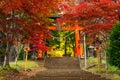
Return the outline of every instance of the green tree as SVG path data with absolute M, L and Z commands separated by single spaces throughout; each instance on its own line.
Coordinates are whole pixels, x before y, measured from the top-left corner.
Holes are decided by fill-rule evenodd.
M 72 31 L 59 31 L 55 30 L 57 31 L 51 31 L 52 35 L 52 38 L 51 39 L 47 39 L 46 42 L 47 42 L 47 46 L 49 46 L 53 48 L 54 49 L 56 49 L 60 51 L 63 51 L 65 57 L 66 56 L 68 55 L 66 54 L 70 55 L 68 54 L 73 55 L 73 53 L 75 45 L 74 32 Z
M 52 46 L 56 46 L 56 48 L 59 48 L 60 46 L 59 47 L 60 43 L 60 39 L 59 41 L 60 36 L 59 32 L 61 31 L 50 31 L 52 35 L 52 38 L 50 38 L 46 40 L 47 44 L 47 46 L 54 47 Z
M 109 36 L 110 42 L 107 53 L 108 53 L 108 60 L 110 64 L 116 66 L 120 68 L 120 22 L 116 23 L 116 24 L 113 28 L 110 34 L 110 38 Z

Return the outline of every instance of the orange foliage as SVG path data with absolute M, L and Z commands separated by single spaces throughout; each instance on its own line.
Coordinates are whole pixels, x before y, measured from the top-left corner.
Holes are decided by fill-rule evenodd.
M 70 25 L 74 26 L 76 22 L 77 21 L 79 25 L 84 27 L 84 30 L 83 30 L 87 35 L 88 33 L 89 39 L 89 45 L 90 43 L 96 34 L 97 35 L 100 31 L 106 33 L 107 33 L 111 30 L 113 25 L 118 21 L 120 20 L 120 0 L 116 0 L 116 2 L 113 0 L 83 0 L 85 1 L 81 2 L 77 5 L 70 5 L 68 2 L 69 7 L 65 7 L 67 8 L 63 10 L 65 10 L 63 15 L 62 16 L 62 20 L 65 24 L 66 21 L 66 25 Z M 67 4 L 62 4 L 65 5 Z
M 99 28 L 97 26 L 101 27 L 100 30 L 101 28 L 105 29 L 107 28 L 103 27 L 103 26 L 108 24 L 110 25 L 105 27 L 110 27 L 106 29 L 110 29 L 111 29 L 111 25 L 112 25 L 117 21 L 119 20 L 119 16 L 118 12 L 120 8 L 120 6 L 119 2 L 116 3 L 112 0 L 86 0 L 83 2 L 81 2 L 77 5 L 70 7 L 68 7 L 72 9 L 66 9 L 66 13 L 64 13 L 62 21 L 63 19 L 64 21 L 64 22 L 69 20 L 69 23 L 73 23 L 74 24 L 77 20 L 79 23 L 79 25 L 84 26 L 82 27 L 89 28 L 85 26 L 88 26 L 97 29 Z M 93 25 L 97 27 L 98 28 L 93 27 Z M 100 23 L 102 26 L 99 26 Z
M 37 38 L 38 38 L 44 42 L 45 39 L 50 37 L 50 34 L 48 30 L 44 27 L 49 21 L 50 20 L 46 17 L 49 16 L 54 13 L 52 12 L 55 10 L 57 10 L 57 6 L 58 2 L 57 0 L 0 0 L 0 27 L 1 25 L 0 29 L 3 30 L 3 34 L 11 35 L 13 36 L 12 38 L 8 36 L 7 35 L 5 39 L 2 40 L 5 40 L 10 43 L 13 43 L 15 36 L 18 35 L 18 34 L 23 36 L 23 40 L 25 38 L 29 39 L 30 41 L 31 39 L 28 38 L 32 37 L 33 38 L 32 40 L 35 40 Z M 45 43 L 41 44 L 38 44 L 40 45 L 38 46 L 43 45 L 44 48 L 45 47 Z M 43 35 L 42 37 L 40 36 L 35 35 L 37 34 L 39 34 Z M 38 39 L 35 41 L 39 41 Z M 38 48 L 42 48 L 42 46 L 40 47 Z M 31 42 L 33 45 L 34 43 L 32 43 L 32 41 Z

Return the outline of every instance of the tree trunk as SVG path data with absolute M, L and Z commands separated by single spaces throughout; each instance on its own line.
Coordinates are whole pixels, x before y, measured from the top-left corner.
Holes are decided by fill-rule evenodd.
M 19 55 L 17 55 L 17 57 L 15 59 L 15 66 L 17 66 L 17 61 L 19 57 Z
M 5 35 L 8 40 L 9 41 L 5 44 L 7 45 L 4 59 L 3 67 L 8 66 L 10 67 L 9 60 L 10 51 L 13 45 L 13 39 L 14 35 L 13 37 L 14 33 L 10 34 L 9 32 L 8 34 L 8 30 Z M 6 21 L 5 19 L 5 23 L 4 23 L 6 27 L 8 27 L 12 29 L 15 27 L 15 20 L 11 21 L 11 25 L 9 26 L 6 22 Z M 15 16 L 14 10 L 12 8 L 11 13 L 11 18 L 14 18 Z
M 14 47 L 12 46 L 11 46 L 9 54 L 9 59 L 10 63 L 12 61 L 14 61 L 15 57 L 14 53 L 15 53 Z
M 19 48 L 17 52 L 16 50 L 15 62 L 16 67 L 17 66 L 17 62 L 21 51 L 22 50 L 22 46 L 20 49 Z
M 67 39 L 65 39 L 65 43 L 64 54 L 66 57 L 67 53 Z
M 11 66 L 9 64 L 9 54 L 8 51 L 5 55 L 3 67 L 7 66 Z
M 9 55 L 10 49 L 11 47 L 9 43 L 7 43 L 7 46 L 5 54 L 3 67 L 8 66 L 10 66 L 9 61 Z
M 16 52 L 15 57 L 15 65 L 17 65 L 17 62 L 21 51 L 23 47 L 23 46 L 20 42 L 16 43 L 19 45 L 15 46 L 14 44 L 15 52 Z
M 105 51 L 105 58 L 106 60 L 105 69 L 108 70 L 108 64 L 107 53 Z

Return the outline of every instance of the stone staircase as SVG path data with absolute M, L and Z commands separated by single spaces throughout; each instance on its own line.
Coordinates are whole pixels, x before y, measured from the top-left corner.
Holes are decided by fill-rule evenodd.
M 45 71 L 41 71 L 34 76 L 30 77 L 32 78 L 26 79 L 24 80 L 110 80 L 112 79 L 107 79 L 104 77 L 99 76 L 101 75 L 96 75 L 90 72 L 87 72 L 83 70 L 73 69 L 49 69 Z
M 26 80 L 110 80 L 112 79 L 107 79 L 104 77 L 99 76 L 101 75 L 94 74 L 90 72 L 86 71 L 80 69 L 79 64 L 79 62 L 77 58 L 71 57 L 60 57 L 62 58 L 58 57 L 60 58 L 56 57 L 51 57 L 53 58 L 46 58 L 44 63 L 44 67 L 48 68 L 45 70 L 39 71 L 36 75 L 29 78 L 23 79 Z
M 49 57 L 51 58 L 46 58 L 44 64 L 45 67 L 49 69 L 79 69 L 80 68 L 79 65 L 78 59 L 73 57 Z

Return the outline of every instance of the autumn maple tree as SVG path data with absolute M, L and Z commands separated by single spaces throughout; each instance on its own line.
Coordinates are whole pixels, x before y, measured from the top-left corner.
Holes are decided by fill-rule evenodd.
M 68 25 L 74 26 L 76 23 L 77 22 L 79 26 L 83 27 L 84 28 L 81 32 L 81 38 L 83 33 L 87 36 L 88 40 L 86 41 L 90 44 L 89 45 L 91 44 L 95 46 L 95 48 L 97 43 L 96 41 L 100 42 L 99 43 L 99 46 L 101 46 L 101 49 L 102 47 L 106 55 L 106 50 L 108 46 L 109 43 L 108 38 L 109 33 L 115 23 L 120 20 L 120 0 L 80 0 L 82 1 L 78 1 L 80 2 L 76 4 L 63 3 L 62 6 L 64 6 L 64 8 L 60 8 L 60 10 L 63 14 L 62 13 L 62 18 L 63 24 L 61 25 L 67 26 L 65 25 L 69 26 Z M 99 40 L 96 40 L 97 39 Z
M 101 26 L 96 28 L 102 29 L 100 28 L 112 29 L 110 28 L 111 26 L 109 25 L 113 25 L 119 18 L 118 12 L 120 7 L 119 1 L 118 3 L 116 3 L 112 0 L 86 0 L 83 2 L 81 2 L 77 5 L 71 5 L 70 7 L 66 8 L 65 12 L 63 16 L 63 20 L 64 18 L 67 22 L 69 19 L 69 22 L 74 24 L 76 20 L 77 22 L 78 20 L 79 25 L 88 28 L 91 26 L 92 26 L 93 29 L 93 26 L 98 26 L 96 25 Z M 105 25 L 107 26 L 108 24 L 108 27 L 104 27 Z M 69 17 L 70 16 L 72 17 Z
M 74 4 L 72 5 L 68 3 L 67 4 L 63 3 L 62 5 L 66 7 L 60 11 L 63 11 L 62 20 L 66 25 L 70 25 L 75 26 L 73 25 L 77 22 L 79 26 L 83 27 L 84 28 L 83 31 L 84 32 L 88 35 L 90 42 L 94 42 L 90 40 L 96 39 L 95 38 L 96 35 L 102 35 L 102 36 L 107 39 L 108 38 L 104 36 L 107 36 L 109 32 L 112 28 L 113 24 L 117 22 L 115 21 L 119 21 L 120 16 L 119 12 L 120 6 L 120 1 L 118 0 L 117 1 L 113 0 L 82 0 L 84 1 L 80 1 L 78 4 Z
M 50 16 L 50 14 L 54 13 L 57 7 L 57 1 L 55 0 L 22 0 L 0 0 L 0 29 L 1 39 L 0 39 L 2 43 L 0 44 L 5 44 L 6 46 L 5 57 L 4 62 L 4 66 L 9 66 L 9 56 L 12 50 L 10 49 L 13 49 L 12 46 L 17 45 L 18 45 L 18 42 L 21 42 L 25 40 L 29 40 L 27 41 L 31 43 L 30 44 L 38 46 L 37 47 L 37 48 L 46 50 L 48 49 L 45 45 L 44 39 L 45 41 L 45 39 L 50 37 L 50 35 L 47 29 L 47 28 L 43 27 L 49 22 L 48 16 Z

